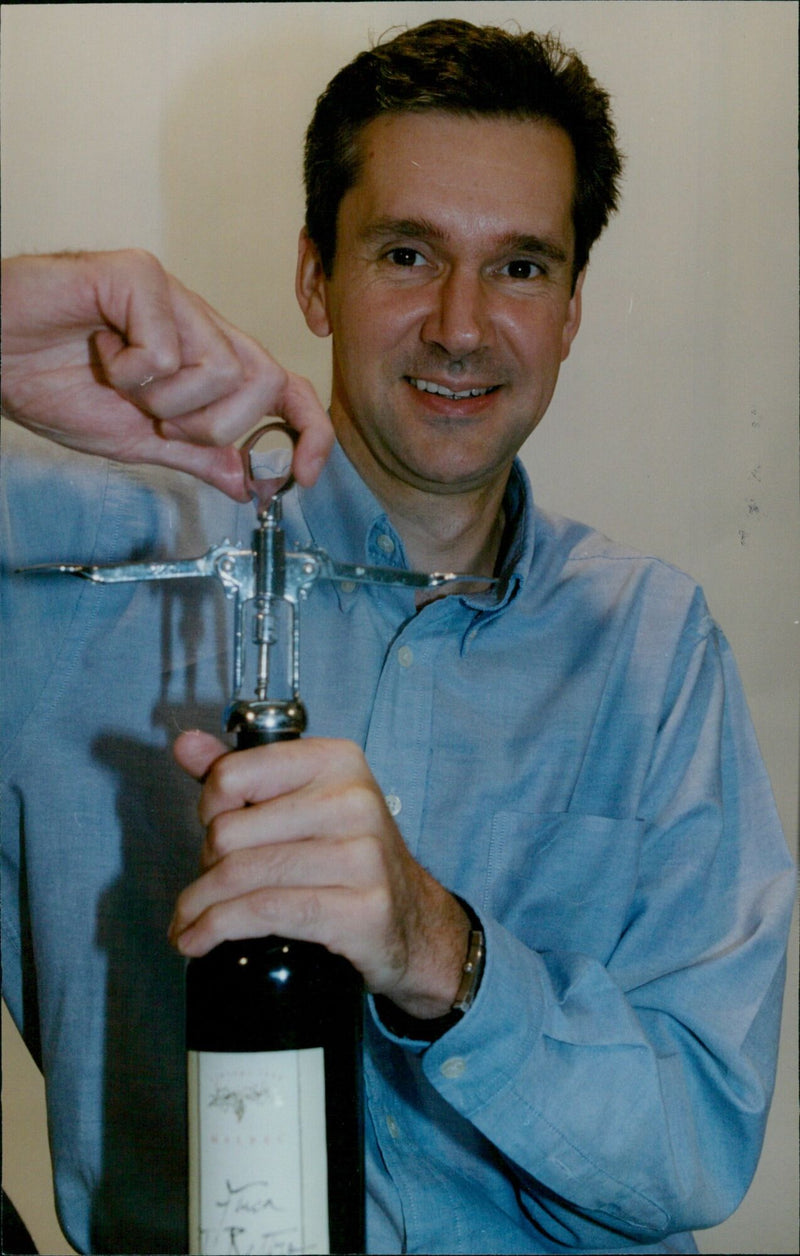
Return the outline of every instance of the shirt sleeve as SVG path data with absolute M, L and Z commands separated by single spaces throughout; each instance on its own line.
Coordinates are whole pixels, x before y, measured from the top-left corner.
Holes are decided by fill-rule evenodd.
M 619 940 L 605 964 L 581 952 L 530 949 L 497 920 L 481 914 L 486 937 L 486 966 L 476 1002 L 460 1022 L 434 1044 L 412 1043 L 431 1086 L 498 1149 L 517 1185 L 520 1205 L 536 1228 L 567 1247 L 608 1247 L 609 1231 L 641 1243 L 655 1243 L 669 1234 L 717 1224 L 737 1207 L 755 1171 L 774 1082 L 787 934 L 793 899 L 793 873 L 733 659 L 723 635 L 713 626 L 705 633 L 687 632 L 676 654 L 638 817 L 628 825 L 639 843 L 637 884 Z
M 3 995 L 35 1058 L 40 1054 L 38 1017 L 34 997 L 41 980 L 34 972 L 32 930 L 29 912 L 25 844 L 36 840 L 25 832 L 24 792 L 17 781 L 17 771 L 43 739 L 55 744 L 70 714 L 63 709 L 63 696 L 77 675 L 90 640 L 103 630 L 101 617 L 111 600 L 107 591 L 99 599 L 89 583 L 54 573 L 28 573 L 25 568 L 54 563 L 118 561 L 149 550 L 156 535 L 157 511 L 151 492 L 133 487 L 135 471 L 115 476 L 112 464 L 103 459 L 70 451 L 4 419 L 2 473 L 0 483 L 0 617 L 6 629 L 0 659 L 0 676 L 5 716 L 0 733 L 3 913 Z M 135 584 L 117 587 L 112 598 L 118 614 L 133 595 Z M 98 682 L 90 667 L 80 675 L 89 708 Z

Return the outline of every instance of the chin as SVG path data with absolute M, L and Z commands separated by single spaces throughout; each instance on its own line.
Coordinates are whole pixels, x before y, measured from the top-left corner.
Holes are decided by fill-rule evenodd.
M 442 494 L 453 494 L 483 487 L 495 481 L 499 475 L 507 475 L 510 460 L 501 466 L 494 464 L 488 466 L 484 460 L 479 462 L 451 461 L 431 459 L 422 462 L 410 461 L 404 465 L 401 476 L 409 484 L 425 491 Z

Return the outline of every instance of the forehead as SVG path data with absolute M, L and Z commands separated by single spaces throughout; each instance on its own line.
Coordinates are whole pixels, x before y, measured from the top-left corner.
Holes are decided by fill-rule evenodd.
M 355 231 L 381 217 L 435 222 L 443 231 L 489 231 L 494 225 L 505 235 L 510 230 L 526 233 L 545 230 L 571 242 L 575 168 L 574 149 L 568 136 L 560 127 L 545 121 L 499 117 L 480 117 L 431 111 L 386 114 L 366 124 L 359 137 L 359 168 L 357 180 L 343 199 L 341 208 Z

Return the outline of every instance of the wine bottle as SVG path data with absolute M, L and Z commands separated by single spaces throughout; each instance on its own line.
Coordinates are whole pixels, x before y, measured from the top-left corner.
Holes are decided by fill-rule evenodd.
M 361 978 L 349 962 L 316 944 L 277 937 L 225 942 L 187 965 L 186 1016 L 189 1086 L 189 1196 L 190 1252 L 195 1256 L 219 1256 L 223 1253 L 359 1253 L 365 1251 L 362 1050 L 363 990 Z M 236 733 L 238 749 L 299 736 L 306 721 L 301 704 L 265 702 L 236 703 L 227 726 Z

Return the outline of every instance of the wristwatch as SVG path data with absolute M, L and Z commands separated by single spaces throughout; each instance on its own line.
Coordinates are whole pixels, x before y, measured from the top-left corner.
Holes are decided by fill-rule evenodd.
M 466 960 L 463 967 L 461 981 L 451 1011 L 458 1011 L 463 1015 L 472 1004 L 477 994 L 483 972 L 485 956 L 485 938 L 480 922 L 475 914 L 467 904 L 459 900 L 470 920 L 471 927 Z
M 374 1001 L 380 1018 L 389 1031 L 399 1037 L 432 1043 L 461 1020 L 474 1001 L 480 985 L 485 962 L 485 938 L 479 918 L 469 904 L 457 895 L 453 895 L 469 918 L 470 930 L 467 951 L 460 983 L 450 1010 L 439 1018 L 416 1018 L 403 1011 L 384 996 L 376 995 Z

